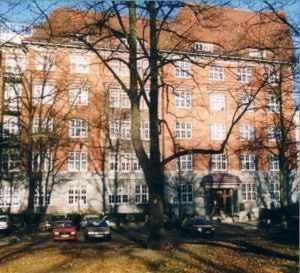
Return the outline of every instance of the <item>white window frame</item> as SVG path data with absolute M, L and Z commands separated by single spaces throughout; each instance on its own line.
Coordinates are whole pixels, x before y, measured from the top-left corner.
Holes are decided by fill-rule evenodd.
M 150 122 L 148 120 L 144 121 L 146 120 L 142 121 L 141 128 L 141 135 L 143 140 L 149 140 L 150 138 Z
M 87 191 L 87 187 L 84 185 L 77 186 L 75 185 L 70 185 L 68 189 L 68 205 L 71 206 L 76 206 L 80 205 L 81 206 L 86 206 L 87 204 L 87 196 L 88 198 Z
M 256 171 L 256 155 L 254 154 L 241 154 L 240 157 L 240 167 L 242 171 Z
M 189 78 L 191 75 L 191 62 L 187 61 L 176 61 L 175 64 L 175 73 L 174 73 L 176 78 Z
M 279 102 L 277 96 L 274 94 L 269 94 L 267 100 L 267 106 L 268 112 L 277 113 L 279 112 L 280 108 Z
M 32 100 L 34 104 L 51 104 L 55 101 L 54 100 L 56 93 L 56 88 L 54 82 L 46 82 L 44 83 L 35 83 L 33 84 L 32 97 L 33 97 Z
M 269 156 L 269 170 L 273 172 L 278 172 L 280 169 L 279 160 L 279 156 L 277 155 L 272 154 L 270 155 Z
M 130 139 L 131 137 L 131 123 L 130 121 L 122 120 L 114 120 L 109 122 L 109 128 L 110 138 L 113 139 Z
M 194 50 L 197 51 L 209 52 L 213 53 L 214 49 L 214 44 L 202 42 L 195 42 L 194 45 Z
M 12 149 L 8 149 L 10 150 L 6 150 L 2 151 L 2 165 L 1 167 L 3 172 L 18 172 L 20 169 L 21 163 L 20 154 L 18 150 Z
M 224 81 L 225 77 L 224 71 L 224 67 L 222 66 L 216 65 L 213 65 L 209 66 L 209 80 L 216 81 Z
M 120 88 L 110 88 L 109 91 L 109 104 L 110 108 L 122 108 L 129 109 L 131 106 L 130 100 L 128 96 L 125 91 Z
M 32 121 L 32 133 L 43 133 L 52 132 L 53 130 L 53 119 L 45 118 L 33 118 Z
M 6 208 L 15 207 L 19 206 L 20 202 L 20 193 L 18 188 L 9 186 L 10 185 L 1 185 L 0 190 L 0 208 L 4 209 Z
M 247 66 L 249 67 L 241 66 L 243 67 L 238 67 L 238 79 L 241 83 L 245 83 L 246 84 L 251 82 L 252 76 L 252 67 Z
M 246 113 L 247 112 L 254 112 L 254 99 L 253 101 L 251 95 L 247 94 L 243 94 L 245 95 L 240 95 L 238 101 L 239 111 L 244 111 L 245 108 L 247 107 Z M 251 100 L 251 104 L 250 102 Z
M 220 141 L 225 139 L 226 133 L 226 128 L 225 124 L 221 123 L 214 123 L 210 125 L 210 132 L 211 140 L 216 141 Z
M 135 203 L 138 204 L 147 204 L 149 201 L 149 190 L 147 185 L 145 184 L 139 184 L 135 186 Z
M 175 134 L 177 139 L 191 139 L 192 137 L 192 123 L 190 122 L 178 122 L 177 120 L 175 130 Z
M 82 119 L 72 119 L 70 120 L 69 121 L 69 137 L 74 138 L 86 138 L 88 135 L 88 123 L 86 120 Z
M 5 56 L 5 72 L 7 73 L 18 74 L 24 72 L 26 68 L 26 56 L 22 54 L 9 54 Z
M 175 93 L 175 104 L 176 108 L 189 109 L 193 108 L 192 107 L 192 94 L 191 90 L 176 90 Z
M 267 56 L 267 51 L 262 49 L 254 48 L 250 48 L 249 47 L 248 52 L 249 57 L 256 58 L 266 58 Z
M 54 71 L 55 61 L 55 56 L 53 53 L 47 52 L 36 52 L 35 57 L 35 66 L 36 70 L 45 72 Z
M 221 154 L 212 154 L 211 157 L 211 167 L 212 171 L 227 171 L 228 167 L 228 158 L 226 154 L 225 154 L 219 153 Z
M 242 183 L 241 185 L 242 201 L 256 201 L 257 199 L 257 188 L 255 183 Z
M 3 118 L 3 136 L 4 138 L 9 137 L 13 135 L 17 135 L 19 132 L 19 130 L 18 117 L 14 116 L 4 115 Z
M 75 85 L 71 85 L 69 89 L 69 104 L 72 105 L 88 105 L 89 99 L 89 87 L 85 86 Z
M 224 93 L 216 92 L 212 92 L 214 93 L 210 93 L 209 96 L 210 110 L 213 111 L 225 111 L 226 107 L 226 97 Z
M 179 185 L 180 189 L 180 194 L 181 204 L 192 204 L 194 199 L 194 193 L 193 184 L 189 183 L 185 183 L 187 184 L 181 184 Z
M 267 128 L 267 136 L 269 141 L 279 141 L 282 137 L 281 130 L 280 132 L 280 127 L 273 125 L 268 125 Z
M 21 102 L 22 88 L 22 84 L 16 83 L 10 83 L 6 82 L 5 84 L 4 95 L 4 103 L 6 107 L 10 110 L 17 110 L 21 108 Z
M 269 192 L 272 200 L 275 200 L 279 202 L 280 200 L 280 183 L 278 182 L 272 182 L 271 181 L 270 186 Z
M 35 190 L 34 199 L 34 206 L 37 207 L 42 207 L 50 204 L 50 192 L 46 192 L 46 195 L 45 192 L 46 190 L 44 186 L 43 185 L 41 190 L 37 189 Z
M 115 72 L 113 73 L 117 74 L 119 76 L 128 76 L 129 74 L 129 69 L 127 65 L 123 62 L 119 60 L 113 60 L 109 61 L 109 63 L 110 68 Z
M 118 186 L 116 190 L 114 189 L 113 188 L 108 197 L 108 203 L 111 205 L 124 205 L 129 203 L 129 198 L 128 191 L 127 187 L 122 186 Z
M 188 171 L 192 171 L 193 169 L 193 155 L 191 154 L 186 154 L 188 155 L 179 156 L 181 157 L 177 158 L 176 170 L 179 171 L 184 171 L 182 172 Z
M 255 139 L 255 128 L 253 124 L 241 124 L 240 127 L 240 139 L 243 140 L 250 141 Z
M 280 81 L 280 76 L 279 69 L 275 67 L 267 67 L 267 74 L 266 72 L 267 79 L 267 83 L 271 85 L 278 85 Z
M 88 167 L 88 161 L 87 152 L 74 151 L 68 153 L 68 170 L 71 172 L 76 172 L 87 171 Z
M 89 56 L 87 56 L 80 54 L 72 54 L 70 55 L 70 59 L 71 73 L 74 73 L 85 74 L 89 73 Z

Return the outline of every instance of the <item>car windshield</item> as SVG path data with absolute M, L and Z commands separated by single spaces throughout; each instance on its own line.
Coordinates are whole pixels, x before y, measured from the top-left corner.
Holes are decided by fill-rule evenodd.
M 207 221 L 205 219 L 199 218 L 200 219 L 195 219 L 194 221 L 194 225 L 203 225 L 207 224 Z
M 62 222 L 56 222 L 55 225 L 57 227 L 72 227 L 72 222 L 70 221 L 64 221 Z
M 107 227 L 107 223 L 104 221 L 102 221 L 98 219 L 99 220 L 88 222 L 87 227 Z

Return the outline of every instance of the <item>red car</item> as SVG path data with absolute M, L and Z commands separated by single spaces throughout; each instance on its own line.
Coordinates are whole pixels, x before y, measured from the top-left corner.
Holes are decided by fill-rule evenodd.
M 76 229 L 72 223 L 72 221 L 68 221 L 60 221 L 56 222 L 54 227 L 52 231 L 53 240 L 56 241 L 57 241 L 76 240 L 78 235 Z

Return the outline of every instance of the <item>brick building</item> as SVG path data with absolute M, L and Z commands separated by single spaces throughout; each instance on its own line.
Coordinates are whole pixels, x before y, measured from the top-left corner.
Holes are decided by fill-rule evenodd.
M 164 82 L 159 102 L 160 116 L 166 123 L 161 125 L 161 156 L 163 160 L 179 149 L 199 147 L 217 149 L 232 129 L 223 153 L 211 155 L 188 154 L 167 164 L 165 170 L 168 183 L 166 187 L 166 199 L 171 213 L 187 213 L 235 215 L 243 221 L 250 214 L 257 218 L 259 207 L 278 203 L 280 199 L 279 160 L 275 153 L 281 136 L 276 122 L 282 115 L 287 122 L 293 119 L 293 80 L 291 74 L 291 41 L 286 27 L 269 13 L 258 13 L 226 8 L 217 8 L 209 12 L 211 24 L 218 22 L 214 27 L 197 24 L 197 18 L 186 7 L 178 13 L 175 21 L 170 24 L 171 29 L 187 34 L 188 40 L 182 41 L 175 35 L 165 32 L 159 43 L 161 52 L 167 52 L 174 60 L 163 66 L 160 77 Z M 86 13 L 65 9 L 56 9 L 49 18 L 55 33 L 50 36 L 46 24 L 34 28 L 22 35 L 17 34 L 1 45 L 1 68 L 0 83 L 2 87 L 2 145 L 0 207 L 16 212 L 26 208 L 27 182 L 28 170 L 42 169 L 43 181 L 36 190 L 35 199 L 36 210 L 47 204 L 49 213 L 88 212 L 139 212 L 148 202 L 148 189 L 130 141 L 130 102 L 122 87 L 96 53 L 89 50 L 81 39 L 83 34 L 66 36 L 60 35 L 66 30 L 75 32 L 86 23 Z M 129 78 L 129 69 L 121 60 L 128 58 L 125 38 L 110 38 L 94 44 L 102 58 L 114 55 L 108 65 L 126 84 Z M 147 103 L 141 98 L 141 133 L 146 151 L 149 144 L 149 126 Z M 148 70 L 148 59 L 141 56 L 137 65 L 141 74 Z M 89 34 L 83 37 L 92 43 L 99 34 Z M 292 140 L 295 134 L 292 130 L 285 136 Z M 240 118 L 233 127 L 233 120 L 241 114 Z M 89 20 L 96 20 L 92 15 Z

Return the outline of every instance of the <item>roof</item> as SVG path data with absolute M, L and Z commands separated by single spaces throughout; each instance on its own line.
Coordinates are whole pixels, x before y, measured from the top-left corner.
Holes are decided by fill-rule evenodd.
M 182 8 L 178 13 L 175 20 L 166 22 L 164 29 L 161 32 L 159 38 L 159 46 L 161 49 L 182 51 L 191 49 L 192 44 L 197 41 L 212 43 L 218 45 L 222 53 L 231 55 L 241 51 L 247 48 L 253 48 L 268 49 L 273 51 L 275 58 L 285 60 L 289 59 L 293 56 L 291 36 L 287 25 L 283 23 L 274 13 L 268 12 L 255 12 L 223 7 L 215 7 L 204 5 L 190 5 Z M 44 41 L 67 42 L 70 40 L 63 37 L 67 34 L 78 32 L 96 38 L 102 38 L 101 45 L 110 47 L 112 36 L 122 34 L 122 28 L 117 18 L 107 13 L 99 13 L 62 8 L 58 8 L 49 15 L 48 20 L 41 25 L 34 28 L 32 36 L 26 40 L 31 41 Z M 137 23 L 137 35 L 142 39 L 147 41 L 149 34 L 149 23 L 147 18 L 139 17 Z M 126 29 L 128 29 L 128 16 L 121 16 Z M 281 11 L 278 16 L 285 16 Z

